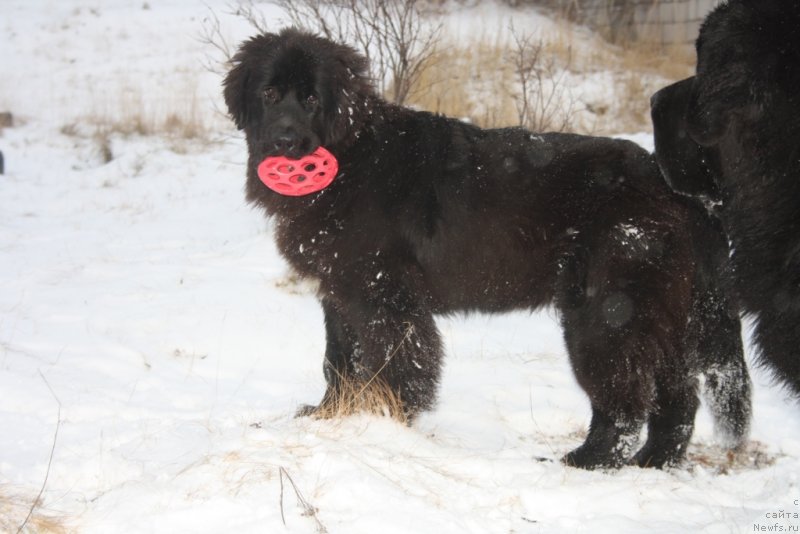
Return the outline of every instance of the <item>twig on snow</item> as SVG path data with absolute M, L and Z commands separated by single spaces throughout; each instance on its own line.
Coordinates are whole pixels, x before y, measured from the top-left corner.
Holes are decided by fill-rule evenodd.
M 317 516 L 317 509 L 306 500 L 285 468 L 279 465 L 280 497 L 280 507 L 282 522 L 286 527 L 283 505 L 284 483 L 283 484 L 284 475 L 292 487 L 299 503 L 303 509 L 302 515 L 313 518 L 316 524 L 318 534 L 325 534 L 328 532 L 326 527 L 321 522 Z
M 54 434 L 45 475 L 38 494 L 32 503 L 27 515 L 22 523 L 17 530 L 17 534 L 21 533 L 31 518 L 35 509 L 39 505 L 48 480 L 51 469 L 59 431 L 61 423 L 61 402 L 46 379 L 43 374 L 39 371 L 40 376 L 58 404 L 57 418 L 57 422 Z

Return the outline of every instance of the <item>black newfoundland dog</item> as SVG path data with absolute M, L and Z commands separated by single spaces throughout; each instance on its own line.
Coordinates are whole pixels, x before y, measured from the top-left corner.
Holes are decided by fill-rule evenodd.
M 409 418 L 434 405 L 442 360 L 442 346 L 433 315 L 460 312 L 499 312 L 555 305 L 559 311 L 569 354 L 577 381 L 591 399 L 592 417 L 586 442 L 563 458 L 566 464 L 588 468 L 634 463 L 658 467 L 681 460 L 693 429 L 699 376 L 704 373 L 719 427 L 735 446 L 745 438 L 750 418 L 749 379 L 743 358 L 738 317 L 716 280 L 727 253 L 725 238 L 702 207 L 668 189 L 651 154 L 627 141 L 562 134 L 536 134 L 517 128 L 484 130 L 463 122 L 389 104 L 376 95 L 368 78 L 366 60 L 351 48 L 293 29 L 254 37 L 242 45 L 224 82 L 224 98 L 236 125 L 245 132 L 248 149 L 247 198 L 274 218 L 278 248 L 297 272 L 320 281 L 319 297 L 324 311 L 327 343 L 323 367 L 328 386 L 320 406 L 334 402 L 344 379 L 366 383 L 378 376 L 398 395 Z M 339 163 L 338 174 L 329 186 L 305 196 L 279 194 L 262 183 L 259 166 L 270 157 L 302 158 L 320 147 L 327 149 Z M 644 423 L 649 432 L 641 449 L 637 442 Z
M 755 321 L 754 339 L 758 346 L 760 359 L 796 396 L 800 395 L 800 95 L 800 2 L 777 0 L 732 0 L 716 8 L 703 23 L 697 43 L 697 75 L 659 91 L 651 100 L 658 160 L 671 186 L 682 193 L 702 197 L 721 220 L 731 242 L 731 271 L 743 308 Z

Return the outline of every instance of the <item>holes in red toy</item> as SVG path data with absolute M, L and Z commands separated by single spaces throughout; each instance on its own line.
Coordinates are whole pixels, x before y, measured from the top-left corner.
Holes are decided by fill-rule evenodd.
M 279 189 L 285 191 L 291 191 L 295 188 L 290 184 L 276 181 L 271 183 L 270 187 L 274 189 Z
M 337 175 L 338 169 L 338 162 L 324 147 L 319 147 L 315 152 L 296 160 L 291 160 L 283 156 L 267 157 L 262 161 L 257 170 L 258 176 L 266 186 L 284 195 L 295 196 L 310 194 L 321 190 L 329 185 Z

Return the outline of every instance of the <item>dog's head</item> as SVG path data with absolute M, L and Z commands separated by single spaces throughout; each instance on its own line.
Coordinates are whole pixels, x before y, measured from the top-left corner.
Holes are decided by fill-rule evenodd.
M 330 147 L 344 142 L 355 133 L 360 123 L 358 115 L 368 97 L 374 93 L 367 75 L 367 60 L 351 48 L 293 29 L 286 29 L 277 34 L 268 33 L 256 36 L 243 43 L 232 60 L 233 66 L 224 80 L 224 98 L 230 114 L 238 128 L 245 131 L 252 157 L 259 158 L 278 155 L 296 159 L 313 152 L 318 146 Z
M 720 157 L 732 147 L 753 147 L 764 140 L 780 136 L 779 126 L 786 118 L 787 113 L 796 115 L 800 104 L 796 96 L 800 78 L 800 20 L 798 3 L 779 0 L 731 0 L 717 7 L 705 20 L 696 43 L 697 55 L 696 75 L 655 93 L 651 101 L 657 156 L 662 169 L 673 187 L 684 193 L 715 197 L 718 184 L 714 180 L 724 178 L 719 168 Z
M 774 117 L 773 110 L 786 107 L 787 100 L 792 99 L 800 81 L 800 35 L 797 25 L 800 21 L 800 9 L 796 2 L 786 2 L 782 0 L 733 0 L 714 9 L 703 23 L 696 43 L 697 63 L 695 80 L 690 91 L 687 113 L 687 124 L 691 135 L 699 143 L 707 146 L 716 144 L 727 135 L 741 136 L 745 132 L 758 129 L 766 118 Z

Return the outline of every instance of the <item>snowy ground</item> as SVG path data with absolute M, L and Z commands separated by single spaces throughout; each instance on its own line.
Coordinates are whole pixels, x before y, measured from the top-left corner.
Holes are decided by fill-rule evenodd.
M 14 111 L 17 124 L 0 135 L 7 168 L 0 185 L 0 531 L 17 532 L 42 488 L 42 497 L 26 527 L 27 531 L 114 532 L 418 533 L 637 532 L 752 532 L 773 527 L 800 531 L 800 421 L 796 406 L 757 372 L 751 451 L 732 462 L 714 448 L 709 417 L 701 412 L 688 466 L 666 472 L 628 468 L 615 472 L 587 472 L 561 466 L 556 459 L 581 442 L 588 420 L 588 403 L 572 378 L 552 312 L 441 320 L 449 354 L 437 408 L 408 429 L 390 420 L 364 416 L 332 422 L 292 418 L 295 408 L 322 396 L 323 316 L 309 291 L 287 282 L 287 270 L 272 245 L 269 225 L 242 201 L 244 144 L 219 116 L 219 79 L 200 65 L 208 52 L 196 39 L 207 10 L 188 0 L 143 3 L 5 0 L 2 10 L 0 111 Z M 153 112 L 194 99 L 220 134 L 215 142 L 110 134 L 110 162 L 84 119 L 93 114 L 129 113 L 125 92 Z M 248 29 L 233 17 L 221 18 L 233 41 L 245 37 Z M 634 136 L 648 146 L 649 135 Z

